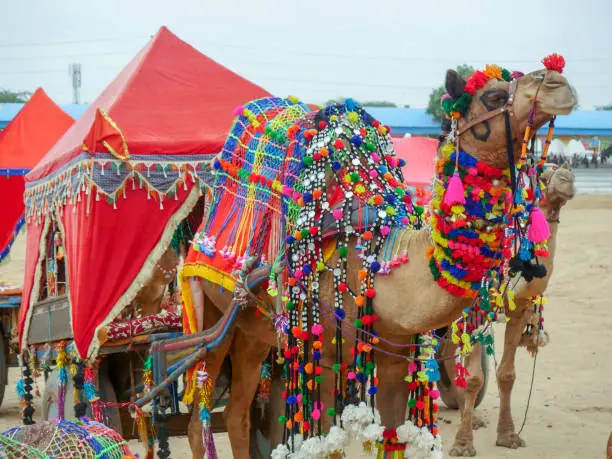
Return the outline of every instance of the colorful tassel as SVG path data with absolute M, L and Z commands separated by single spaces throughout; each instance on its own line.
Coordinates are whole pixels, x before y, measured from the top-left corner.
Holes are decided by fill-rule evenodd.
M 210 378 L 205 368 L 205 364 L 203 362 L 201 370 L 197 372 L 196 380 L 200 391 L 200 418 L 202 422 L 202 437 L 205 454 L 210 459 L 218 459 L 212 431 L 210 410 L 212 402 L 213 382 Z
M 89 367 L 84 368 L 84 389 L 85 395 L 87 399 L 90 404 L 92 411 L 92 415 L 95 421 L 103 424 L 102 407 L 99 403 L 100 398 L 97 391 L 96 385 L 97 373 L 97 369 Z
M 58 349 L 58 353 L 56 359 L 56 366 L 58 370 L 58 391 L 57 395 L 58 413 L 58 419 L 65 419 L 65 397 L 68 378 L 66 366 L 67 366 L 67 355 L 65 351 L 65 344 L 61 343 Z
M 460 177 L 458 172 L 456 171 L 451 178 L 448 185 L 444 198 L 444 203 L 449 206 L 457 204 L 465 205 L 465 191 Z
M 530 225 L 528 231 L 528 239 L 533 243 L 540 243 L 546 241 L 550 236 L 550 231 L 548 223 L 542 211 L 538 207 L 534 207 L 530 215 L 529 221 Z

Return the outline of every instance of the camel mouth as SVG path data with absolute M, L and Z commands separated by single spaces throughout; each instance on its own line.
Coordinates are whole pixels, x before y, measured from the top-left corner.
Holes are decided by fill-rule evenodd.
M 576 193 L 574 190 L 573 192 L 569 193 L 560 193 L 562 199 L 566 201 L 572 200 L 575 197 Z
M 538 110 L 548 115 L 555 116 L 561 116 L 570 114 L 578 105 L 578 98 L 576 90 L 571 86 L 567 85 L 567 94 L 557 98 L 564 101 L 559 103 L 558 102 L 550 103 L 545 100 L 537 100 L 536 106 Z
M 551 106 L 553 105 L 542 104 L 538 102 L 537 107 L 538 111 L 548 115 L 554 116 L 558 116 L 569 115 L 573 111 L 577 104 L 574 102 L 558 105 Z

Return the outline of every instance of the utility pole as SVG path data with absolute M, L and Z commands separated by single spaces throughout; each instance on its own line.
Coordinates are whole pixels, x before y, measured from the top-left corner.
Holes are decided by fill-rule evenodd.
M 80 90 L 82 82 L 81 73 L 81 63 L 73 63 L 69 65 L 69 76 L 71 77 L 73 90 L 73 104 L 79 104 L 80 94 Z

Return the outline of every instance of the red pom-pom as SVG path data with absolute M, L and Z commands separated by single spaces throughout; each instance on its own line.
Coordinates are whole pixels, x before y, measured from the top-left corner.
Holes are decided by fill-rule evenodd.
M 336 139 L 334 145 L 336 149 L 343 149 L 345 147 L 344 142 L 340 139 Z
M 541 60 L 546 69 L 550 71 L 556 71 L 562 74 L 565 64 L 565 59 L 560 55 L 554 53 Z
M 323 121 L 320 121 L 318 125 L 319 126 L 319 130 L 322 130 L 326 128 L 327 126 L 327 122 Z
M 484 72 L 480 71 L 476 71 L 472 75 L 467 82 L 465 86 L 464 91 L 473 96 L 475 92 L 483 87 L 488 82 L 489 78 Z

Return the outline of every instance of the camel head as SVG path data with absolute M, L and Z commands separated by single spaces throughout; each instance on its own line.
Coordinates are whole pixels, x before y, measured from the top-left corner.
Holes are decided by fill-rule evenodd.
M 509 110 L 515 162 L 519 159 L 521 145 L 532 106 L 536 109 L 531 132 L 535 132 L 556 115 L 567 115 L 577 104 L 577 95 L 565 77 L 561 74 L 562 66 L 546 66 L 551 69 L 542 69 L 520 77 L 511 83 L 501 78 L 501 68 L 489 65 L 484 72 L 477 72 L 483 81 L 490 75 L 500 75 L 489 78 L 483 86 L 474 91 L 474 85 L 463 79 L 455 70 L 448 70 L 446 78 L 446 89 L 453 100 L 457 101 L 467 92 L 474 92 L 457 123 L 460 131 L 472 122 L 506 105 L 510 97 L 511 85 L 515 85 L 513 102 Z M 508 168 L 508 159 L 505 114 L 500 113 L 467 129 L 460 137 L 460 149 L 497 168 Z
M 575 196 L 575 177 L 568 163 L 566 162 L 560 167 L 554 164 L 546 164 L 545 169 L 541 176 L 541 179 L 545 186 L 544 196 L 546 201 L 549 206 L 559 209 Z

